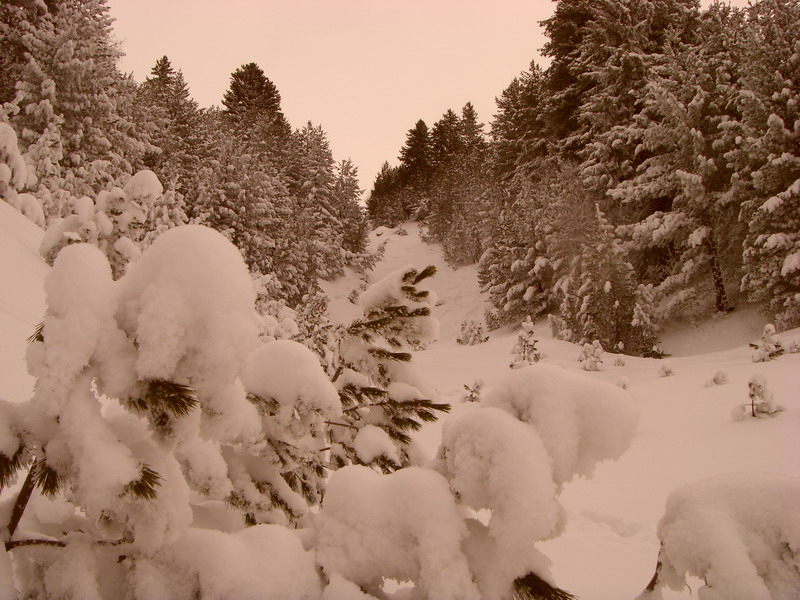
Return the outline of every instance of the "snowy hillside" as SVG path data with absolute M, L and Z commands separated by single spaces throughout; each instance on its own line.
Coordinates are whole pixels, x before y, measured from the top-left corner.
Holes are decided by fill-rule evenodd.
M 625 357 L 626 366 L 613 366 L 613 355 L 606 354 L 604 370 L 586 375 L 614 383 L 627 379 L 630 391 L 640 402 L 643 417 L 631 449 L 619 460 L 601 465 L 593 478 L 568 483 L 561 497 L 570 514 L 566 534 L 544 545 L 559 585 L 585 599 L 634 598 L 647 584 L 654 569 L 659 544 L 654 532 L 670 492 L 686 483 L 723 473 L 762 471 L 800 476 L 800 437 L 800 396 L 797 392 L 800 354 L 789 354 L 768 363 L 753 363 L 748 342 L 757 342 L 765 321 L 751 306 L 696 326 L 679 325 L 669 328 L 663 347 L 675 356 L 662 360 Z M 512 348 L 518 333 L 504 328 L 490 333 L 488 342 L 468 347 L 455 342 L 464 319 L 482 320 L 487 303 L 479 292 L 474 266 L 455 270 L 446 264 L 438 247 L 421 242 L 417 224 L 404 224 L 405 236 L 385 229 L 373 242 L 387 240 L 385 257 L 368 279 L 372 281 L 401 266 L 434 264 L 440 270 L 429 285 L 440 298 L 434 315 L 443 323 L 439 342 L 414 357 L 417 367 L 439 392 L 441 400 L 457 404 L 465 391 L 463 387 L 482 379 L 486 391 L 508 375 Z M 776 397 L 788 410 L 775 419 L 733 422 L 730 413 L 735 406 L 748 401 L 748 382 L 755 373 L 764 373 Z M 552 339 L 544 320 L 535 329 L 546 361 L 578 371 L 578 346 Z M 354 317 L 344 297 L 359 282 L 343 278 L 329 287 L 338 299 L 332 306 L 332 318 L 344 321 Z M 431 456 L 438 446 L 441 428 L 438 423 L 423 431 L 422 439 Z M 704 385 L 719 371 L 727 371 L 729 383 L 708 387 Z M 665 361 L 672 366 L 675 375 L 663 378 L 658 371 Z M 800 329 L 781 334 L 782 339 L 800 338 Z M 455 413 L 473 408 L 465 404 L 455 407 Z M 691 597 L 688 592 L 665 597 Z M 700 354 L 710 347 L 719 351 Z
M 800 437 L 800 397 L 797 392 L 800 354 L 789 354 L 767 363 L 753 363 L 747 341 L 756 341 L 764 324 L 751 309 L 697 327 L 672 330 L 667 348 L 674 348 L 676 355 L 666 361 L 625 357 L 625 366 L 614 366 L 614 357 L 606 354 L 603 370 L 585 375 L 616 384 L 624 380 L 642 410 L 642 418 L 631 448 L 617 461 L 600 464 L 591 479 L 580 479 L 567 483 L 561 496 L 569 520 L 563 535 L 539 546 L 552 561 L 552 573 L 559 586 L 585 599 L 608 600 L 636 597 L 651 578 L 659 546 L 655 531 L 670 492 L 687 483 L 720 474 L 752 470 L 800 477 Z M 421 242 L 417 225 L 406 224 L 407 236 L 383 228 L 372 244 L 386 240 L 385 257 L 368 278 L 371 283 L 405 264 L 420 268 L 433 263 L 439 271 L 429 284 L 439 298 L 434 314 L 442 323 L 440 340 L 414 356 L 414 362 L 442 401 L 453 403 L 455 417 L 476 409 L 476 404 L 462 402 L 463 387 L 482 379 L 486 394 L 510 373 L 509 364 L 517 332 L 506 329 L 490 332 L 488 342 L 468 347 L 455 342 L 464 319 L 482 320 L 486 302 L 478 290 L 474 266 L 455 270 L 446 265 L 438 248 Z M 42 281 L 48 268 L 36 253 L 42 232 L 5 203 L 0 203 L 0 281 L 0 398 L 18 402 L 29 395 L 32 383 L 24 368 L 25 341 L 44 312 Z M 773 418 L 732 421 L 732 409 L 748 401 L 748 381 L 757 373 L 763 374 L 778 403 L 787 409 Z M 536 332 L 545 362 L 579 372 L 578 346 L 551 339 L 544 323 L 537 323 Z M 347 277 L 324 285 L 331 298 L 331 320 L 347 322 L 359 313 L 346 297 L 362 282 L 354 272 Z M 417 440 L 431 459 L 441 440 L 441 422 L 425 427 Z M 719 371 L 727 372 L 727 384 L 705 385 Z M 665 598 L 690 598 L 689 591 L 665 594 Z M 717 352 L 692 354 L 692 348 L 717 348 Z M 783 341 L 800 335 L 798 330 L 781 334 Z M 672 367 L 673 375 L 660 376 L 665 363 Z

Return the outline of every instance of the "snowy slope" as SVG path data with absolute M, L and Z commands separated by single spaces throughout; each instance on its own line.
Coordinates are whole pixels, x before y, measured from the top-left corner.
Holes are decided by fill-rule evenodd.
M 587 600 L 634 598 L 651 579 L 659 546 L 654 532 L 670 491 L 686 483 L 717 474 L 741 471 L 762 471 L 800 476 L 800 437 L 800 396 L 797 392 L 800 354 L 787 355 L 768 363 L 752 363 L 746 342 L 756 339 L 764 322 L 749 308 L 697 327 L 674 327 L 669 333 L 669 346 L 676 355 L 669 360 L 675 373 L 671 378 L 658 376 L 663 361 L 626 357 L 626 366 L 614 366 L 608 355 L 603 371 L 587 375 L 615 383 L 625 377 L 642 410 L 642 420 L 632 447 L 619 461 L 600 465 L 592 479 L 569 482 L 561 497 L 570 518 L 565 534 L 541 546 L 553 562 L 553 573 L 559 585 Z M 482 379 L 488 390 L 510 372 L 508 366 L 516 333 L 505 328 L 491 333 L 488 343 L 463 347 L 454 342 L 464 318 L 481 320 L 488 302 L 478 291 L 474 266 L 455 270 L 446 265 L 438 248 L 421 242 L 417 225 L 408 224 L 405 236 L 385 230 L 377 240 L 387 240 L 384 259 L 368 277 L 370 283 L 407 264 L 420 268 L 433 263 L 440 271 L 429 283 L 440 299 L 434 314 L 443 323 L 440 341 L 415 356 L 415 364 L 443 401 L 454 403 L 454 413 L 473 410 L 474 404 L 460 403 L 464 385 Z M 16 401 L 27 398 L 32 382 L 24 367 L 25 341 L 44 312 L 42 282 L 48 268 L 35 252 L 43 232 L 0 201 L 0 375 L 0 397 Z M 731 419 L 732 408 L 747 401 L 747 383 L 754 373 L 764 374 L 779 403 L 788 409 L 774 418 L 736 422 Z M 333 320 L 347 322 L 360 313 L 346 298 L 362 281 L 354 271 L 340 280 L 325 284 Z M 536 329 L 546 361 L 577 370 L 578 347 L 551 339 L 543 322 Z M 441 424 L 434 424 L 422 431 L 418 441 L 430 457 L 438 446 Z M 705 388 L 705 382 L 721 369 L 730 376 L 727 384 Z M 692 598 L 689 591 L 664 595 L 668 598 Z M 782 334 L 783 340 L 800 335 L 798 330 Z
M 753 363 L 748 342 L 758 340 L 765 321 L 751 305 L 726 315 L 697 325 L 676 324 L 668 327 L 661 345 L 674 355 L 668 359 L 675 375 L 661 378 L 658 371 L 665 361 L 627 357 L 625 367 L 613 366 L 613 358 L 606 354 L 605 370 L 587 375 L 615 383 L 624 378 L 629 382 L 629 391 L 641 402 L 642 416 L 638 434 L 630 450 L 619 461 L 602 464 L 590 480 L 576 480 L 566 486 L 561 498 L 569 513 L 569 525 L 563 536 L 542 545 L 553 562 L 553 573 L 559 585 L 587 600 L 634 598 L 647 585 L 655 567 L 658 545 L 655 530 L 670 492 L 684 484 L 718 474 L 745 471 L 762 471 L 800 476 L 800 396 L 797 392 L 800 369 L 800 354 L 787 355 L 768 363 Z M 481 320 L 488 301 L 479 293 L 474 266 L 455 270 L 445 264 L 439 248 L 420 242 L 418 225 L 405 223 L 406 237 L 384 230 L 379 240 L 388 240 L 384 258 L 369 278 L 371 282 L 407 264 L 421 267 L 433 263 L 440 271 L 428 284 L 439 296 L 440 304 L 434 314 L 443 323 L 440 341 L 414 357 L 415 365 L 440 394 L 440 400 L 454 403 L 454 413 L 471 409 L 473 405 L 460 404 L 464 385 L 483 380 L 485 392 L 507 375 L 516 333 L 505 328 L 491 333 L 488 343 L 465 347 L 454 342 L 464 318 Z M 774 419 L 733 422 L 730 414 L 736 405 L 748 402 L 748 380 L 756 373 L 764 373 L 778 401 L 789 409 Z M 535 329 L 546 361 L 577 370 L 578 346 L 552 339 L 544 320 Z M 331 310 L 343 323 L 358 313 L 343 299 L 359 281 L 349 278 L 333 283 L 338 299 Z M 441 424 L 435 424 L 422 431 L 421 440 L 431 457 L 438 446 Z M 705 383 L 719 370 L 727 371 L 729 383 L 706 388 Z M 665 592 L 665 598 L 692 598 L 688 590 L 683 594 Z M 781 334 L 783 340 L 800 337 L 799 330 Z

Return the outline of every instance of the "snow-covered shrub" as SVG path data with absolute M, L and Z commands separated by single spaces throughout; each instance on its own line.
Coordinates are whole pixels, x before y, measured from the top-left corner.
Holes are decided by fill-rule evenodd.
M 33 175 L 33 170 L 29 168 L 19 150 L 16 133 L 11 126 L 4 122 L 0 121 L 0 198 L 8 203 L 40 227 L 44 227 L 45 221 L 40 201 L 32 195 L 27 193 L 20 193 L 28 184 L 30 179 Z
M 534 336 L 533 323 L 529 315 L 521 325 L 522 329 L 512 350 L 512 361 L 509 366 L 513 369 L 517 369 L 532 364 L 541 360 L 542 356 L 536 345 L 538 341 Z
M 28 369 L 37 380 L 32 400 L 19 406 L 0 405 L 0 462 L 3 467 L 0 485 L 6 486 L 20 468 L 30 467 L 3 535 L 17 565 L 15 586 L 29 597 L 119 598 L 129 589 L 135 598 L 246 597 L 266 582 L 270 591 L 259 591 L 259 598 L 317 598 L 320 589 L 311 557 L 291 533 L 280 528 L 253 528 L 235 534 L 247 523 L 304 524 L 311 505 L 319 502 L 325 478 L 322 448 L 328 445 L 324 425 L 341 414 L 339 396 L 311 350 L 287 340 L 260 344 L 253 284 L 238 250 L 218 232 L 199 226 L 185 226 L 165 232 L 117 282 L 102 251 L 88 244 L 71 244 L 58 254 L 45 282 L 47 313 L 28 350 Z M 239 511 L 224 527 L 231 535 L 192 528 L 193 510 L 202 507 L 205 513 Z M 252 558 L 264 552 L 284 556 L 299 579 L 291 581 Z M 52 505 L 47 522 L 24 510 L 36 487 L 54 500 L 35 499 Z M 203 527 L 222 527 L 214 519 Z M 228 575 L 217 581 L 213 573 Z
M 619 355 L 616 355 L 614 361 L 613 365 L 619 367 L 623 367 L 627 364 L 623 356 Z
M 792 338 L 785 344 L 786 352 L 792 354 L 796 353 L 800 353 L 800 338 Z
M 130 178 L 124 189 L 117 187 L 99 192 L 94 200 L 85 195 L 79 198 L 73 197 L 68 201 L 73 214 L 53 223 L 46 231 L 38 251 L 51 265 L 61 249 L 70 244 L 83 242 L 98 246 L 109 259 L 114 279 L 118 279 L 125 271 L 128 264 L 138 259 L 141 253 L 140 246 L 148 218 L 155 202 L 162 196 L 163 188 L 153 172 L 146 170 L 138 172 Z M 166 229 L 168 225 L 163 221 L 159 224 Z M 156 227 L 154 222 L 150 225 Z
M 671 363 L 667 361 L 663 361 L 658 370 L 658 375 L 661 377 L 666 377 L 675 375 L 675 373 Z
M 796 598 L 800 589 L 800 499 L 800 478 L 764 473 L 740 473 L 723 475 L 683 486 L 669 496 L 658 530 L 660 540 L 659 565 L 651 583 L 639 599 L 644 600 L 660 598 L 660 590 L 665 587 L 681 591 L 686 585 L 686 576 L 694 576 L 704 581 L 697 597 L 707 600 L 767 600 Z
M 587 343 L 584 344 L 578 359 L 582 369 L 588 371 L 597 371 L 602 370 L 603 356 L 604 352 L 601 344 L 598 340 L 594 340 L 591 344 Z
M 548 363 L 538 363 L 509 373 L 508 377 L 488 394 L 482 405 L 502 408 L 517 418 L 535 427 L 540 434 L 553 461 L 554 479 L 559 486 L 572 479 L 575 475 L 590 476 L 597 462 L 619 458 L 630 445 L 638 425 L 640 409 L 630 394 L 614 385 Z
M 771 416 L 780 411 L 784 410 L 783 407 L 777 404 L 772 393 L 768 388 L 766 378 L 760 374 L 755 374 L 748 383 L 748 394 L 750 399 L 750 403 L 737 406 L 733 411 L 732 415 L 735 420 L 743 420 L 748 414 L 754 418 Z
M 420 272 L 409 266 L 391 273 L 365 290 L 359 298 L 364 316 L 345 327 L 339 327 L 333 332 L 331 372 L 343 407 L 342 417 L 330 423 L 331 449 L 331 466 L 336 469 L 349 464 L 368 464 L 388 473 L 410 463 L 407 448 L 411 441 L 409 432 L 418 430 L 424 422 L 436 421 L 438 412 L 450 411 L 448 404 L 434 402 L 435 392 L 427 389 L 410 364 L 412 349 L 421 349 L 438 337 L 439 322 L 430 315 L 436 300 L 435 293 L 416 287 L 423 281 L 436 273 L 435 267 L 429 267 Z M 355 445 L 366 425 L 374 426 L 369 435 L 373 443 L 382 434 L 384 452 L 370 453 L 371 459 L 365 460 L 366 453 L 359 453 Z
M 464 387 L 465 392 L 462 396 L 462 400 L 466 402 L 479 402 L 481 398 L 481 394 L 483 385 L 483 380 L 476 380 L 472 387 L 466 384 L 462 387 Z
M 777 336 L 774 324 L 767 324 L 764 328 L 762 335 L 760 344 L 749 344 L 755 350 L 752 355 L 753 362 L 766 362 L 780 357 L 785 351 Z
M 618 380 L 616 385 L 624 390 L 628 389 L 630 385 L 630 383 L 629 379 L 625 377 L 622 377 Z
M 474 345 L 486 342 L 490 338 L 485 334 L 483 324 L 473 320 L 468 319 L 461 323 L 461 332 L 457 338 L 457 343 L 464 345 Z
M 728 381 L 728 375 L 726 370 L 720 370 L 716 372 L 714 376 L 705 383 L 705 387 L 711 387 L 715 385 L 725 385 Z

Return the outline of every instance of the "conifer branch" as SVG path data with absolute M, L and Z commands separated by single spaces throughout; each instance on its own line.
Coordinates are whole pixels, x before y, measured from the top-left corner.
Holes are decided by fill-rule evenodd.
M 546 582 L 533 572 L 527 574 L 514 580 L 514 591 L 512 596 L 513 600 L 577 600 L 577 597 Z
M 62 479 L 55 470 L 48 465 L 45 460 L 37 459 L 32 466 L 31 470 L 33 481 L 43 494 L 51 497 L 58 493 Z
M 129 483 L 122 494 L 129 493 L 138 498 L 149 500 L 153 500 L 157 498 L 157 492 L 156 488 L 162 485 L 163 478 L 147 464 L 142 464 L 140 471 L 140 478 Z
M 35 326 L 34 332 L 31 336 L 27 338 L 27 343 L 40 342 L 44 342 L 43 332 L 44 326 L 44 322 L 41 322 Z
M 10 541 L 5 543 L 6 552 L 18 547 L 31 546 L 50 546 L 63 548 L 67 545 L 63 542 L 55 540 L 48 540 L 31 539 L 25 540 Z
M 9 457 L 0 452 L 0 491 L 8 486 L 13 480 L 17 472 L 24 466 L 27 461 L 27 450 L 24 444 L 21 443 L 13 455 Z

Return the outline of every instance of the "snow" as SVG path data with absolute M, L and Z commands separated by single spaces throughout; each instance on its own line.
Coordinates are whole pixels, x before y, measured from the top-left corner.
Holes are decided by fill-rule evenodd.
M 361 466 L 350 466 L 337 471 L 331 476 L 321 510 L 317 518 L 318 538 L 317 558 L 328 576 L 339 574 L 375 596 L 380 592 L 384 577 L 404 581 L 412 581 L 422 596 L 439 600 L 476 600 L 480 597 L 471 578 L 467 560 L 460 547 L 466 529 L 445 478 L 433 471 L 412 466 L 386 476 Z
M 590 476 L 598 462 L 619 458 L 631 444 L 640 418 L 640 410 L 633 397 L 617 386 L 553 365 L 541 362 L 512 372 L 509 376 L 488 394 L 485 405 L 498 407 L 536 428 L 553 460 L 554 479 L 560 486 L 577 475 Z
M 250 356 L 243 377 L 243 382 L 248 391 L 265 398 L 277 400 L 279 407 L 276 417 L 280 427 L 288 428 L 296 414 L 305 419 L 312 413 L 332 418 L 341 411 L 338 393 L 322 368 L 315 354 L 300 343 L 289 340 L 276 340 L 263 345 Z
M 141 170 L 132 176 L 125 185 L 124 190 L 126 196 L 136 201 L 152 204 L 162 195 L 163 187 L 156 174 L 149 170 Z
M 660 545 L 658 526 L 671 493 L 691 483 L 731 475 L 695 494 L 714 500 L 695 510 L 681 500 L 681 513 L 668 509 L 676 522 L 742 523 L 732 541 L 758 551 L 751 560 L 770 555 L 775 531 L 762 527 L 763 544 L 752 531 L 774 515 L 787 524 L 797 515 L 796 504 L 779 511 L 779 480 L 796 490 L 800 451 L 800 397 L 795 393 L 800 354 L 787 354 L 766 363 L 753 363 L 748 342 L 759 342 L 765 322 L 754 305 L 742 305 L 733 312 L 702 323 L 669 323 L 660 344 L 669 353 L 675 376 L 659 378 L 660 360 L 626 357 L 625 366 L 606 365 L 603 372 L 580 372 L 578 346 L 550 338 L 545 322 L 535 323 L 544 366 L 561 368 L 570 384 L 582 381 L 593 393 L 624 379 L 627 383 L 630 402 L 642 412 L 628 450 L 617 460 L 592 464 L 592 478 L 577 477 L 565 483 L 557 502 L 566 517 L 562 535 L 538 543 L 529 556 L 558 586 L 586 599 L 607 600 L 637 597 L 652 577 Z M 466 520 L 472 542 L 465 544 L 464 506 L 454 504 L 447 477 L 426 470 L 408 469 L 387 478 L 365 470 L 348 477 L 350 467 L 333 475 L 318 519 L 329 583 L 324 593 L 306 568 L 310 556 L 283 531 L 223 539 L 221 532 L 193 530 L 180 540 L 187 555 L 182 569 L 166 571 L 158 561 L 138 561 L 143 598 L 181 597 L 171 592 L 198 574 L 198 565 L 209 568 L 208 594 L 247 597 L 222 588 L 226 573 L 243 573 L 248 564 L 256 573 L 274 573 L 261 592 L 286 583 L 280 572 L 270 570 L 270 560 L 297 580 L 282 590 L 287 598 L 309 581 L 309 597 L 330 600 L 366 600 L 365 592 L 379 598 L 382 581 L 364 580 L 370 568 L 386 569 L 387 575 L 438 590 L 432 597 L 480 597 L 464 578 L 463 570 L 492 551 L 488 536 L 494 514 L 485 522 Z M 490 332 L 487 343 L 467 347 L 454 342 L 465 319 L 481 320 L 488 303 L 477 287 L 474 267 L 451 269 L 436 247 L 421 242 L 416 224 L 406 224 L 407 237 L 385 231 L 386 255 L 368 279 L 375 282 L 406 265 L 435 265 L 440 271 L 425 283 L 439 298 L 432 314 L 442 322 L 440 340 L 414 355 L 413 363 L 441 401 L 453 403 L 452 421 L 426 425 L 416 438 L 425 459 L 435 459 L 446 426 L 451 437 L 470 422 L 460 418 L 490 410 L 474 402 L 460 402 L 466 385 L 482 379 L 484 401 L 505 390 L 510 396 L 508 358 L 519 333 L 506 328 Z M 148 277 L 130 272 L 118 283 L 126 292 L 122 313 L 129 327 L 136 328 L 145 303 L 154 302 L 142 321 L 165 328 L 168 319 L 159 315 L 161 303 L 179 322 L 201 304 L 218 305 L 205 295 L 220 294 L 218 306 L 240 316 L 248 342 L 215 330 L 216 342 L 204 350 L 193 347 L 209 338 L 199 336 L 192 342 L 175 331 L 150 332 L 163 341 L 152 349 L 169 358 L 182 343 L 190 354 L 205 351 L 209 368 L 222 368 L 258 347 L 257 322 L 251 325 L 243 312 L 254 296 L 243 282 L 244 270 L 228 264 L 228 248 L 210 233 L 196 235 L 210 246 L 197 257 L 172 250 L 184 267 L 161 275 L 155 261 L 147 269 Z M 0 206 L 0 398 L 17 403 L 30 398 L 33 380 L 25 371 L 26 339 L 44 315 L 44 278 L 50 269 L 35 251 L 44 233 L 5 202 Z M 748 401 L 748 383 L 757 372 L 763 374 L 777 403 L 787 408 L 773 417 L 731 422 L 731 409 Z M 350 271 L 347 277 L 323 284 L 331 297 L 332 320 L 348 324 L 361 311 L 346 298 L 361 282 L 360 275 Z M 195 439 L 196 448 L 185 450 L 191 469 L 226 476 L 218 449 Z M 175 295 L 168 301 L 142 295 L 149 284 L 166 285 L 172 277 L 185 279 L 198 298 Z M 73 509 L 36 496 L 25 518 L 72 515 Z M 110 430 L 127 444 L 137 436 L 135 426 L 114 416 Z M 509 416 L 491 417 L 516 429 L 523 428 L 547 448 L 542 432 Z M 665 600 L 686 600 L 699 596 L 687 588 L 662 590 Z M 208 276 L 219 270 L 236 289 L 203 290 L 218 285 Z M 604 442 L 608 451 L 622 448 L 599 436 L 600 445 L 577 455 L 596 458 Z M 439 560 L 443 575 L 421 570 L 422 558 Z M 269 541 L 275 551 L 264 562 L 251 559 Z M 698 557 L 683 553 L 675 563 L 698 569 Z M 609 418 L 605 426 L 627 433 L 629 424 Z M 725 385 L 704 385 L 722 370 L 728 374 Z M 168 496 L 184 492 L 159 488 L 167 507 L 177 503 Z M 777 334 L 784 345 L 800 335 L 799 330 Z M 391 518 L 407 509 L 413 521 L 397 523 Z M 531 382 L 519 402 L 536 392 L 540 384 Z M 0 548 L 0 582 L 7 564 L 6 553 Z M 605 421 L 601 401 L 591 414 Z M 557 453 L 565 440 L 549 441 Z M 759 593 L 754 578 L 744 588 Z M 471 489 L 465 475 L 457 481 L 467 490 Z M 695 593 L 703 580 L 689 579 Z M 164 476 L 170 465 L 153 465 Z M 175 534 L 183 516 L 174 514 Z M 352 564 L 342 554 L 352 547 Z M 773 598 L 798 596 L 793 590 Z M 437 543 L 425 548 L 422 541 L 434 539 Z M 733 576 L 747 577 L 746 567 Z M 381 504 L 397 507 L 390 514 Z M 234 518 L 227 530 L 238 530 Z M 633 409 L 620 411 L 632 419 Z
M 705 580 L 698 593 L 699 597 L 708 600 L 767 600 L 797 597 L 800 584 L 800 482 L 798 478 L 766 473 L 737 473 L 722 475 L 687 485 L 672 493 L 668 499 L 665 513 L 658 526 L 658 535 L 662 542 L 660 579 L 667 585 L 681 590 L 687 574 Z
M 369 463 L 379 456 L 385 456 L 393 461 L 397 464 L 401 464 L 397 446 L 392 441 L 388 434 L 382 429 L 373 425 L 365 425 L 356 435 L 353 446 L 359 459 L 365 463 Z
M 232 534 L 204 529 L 189 529 L 181 540 L 172 548 L 173 558 L 186 571 L 177 577 L 171 572 L 161 572 L 162 584 L 172 594 L 160 596 L 165 600 L 169 598 L 192 598 L 192 589 L 175 589 L 182 579 L 198 581 L 197 596 L 206 600 L 317 600 L 322 595 L 316 572 L 313 553 L 304 550 L 299 538 L 285 528 L 273 525 L 257 525 Z M 144 578 L 143 585 L 151 585 L 152 578 Z M 146 594 L 139 597 L 157 598 Z
M 443 426 L 442 442 L 439 452 L 438 468 L 449 481 L 451 489 L 458 495 L 460 501 L 474 510 L 488 509 L 492 512 L 487 527 L 472 523 L 473 532 L 467 542 L 467 551 L 483 598 L 506 598 L 513 580 L 531 571 L 543 575 L 547 571 L 533 542 L 550 538 L 560 531 L 564 523 L 563 510 L 556 498 L 557 489 L 553 480 L 552 461 L 539 433 L 533 428 L 500 409 L 482 407 L 448 419 Z

